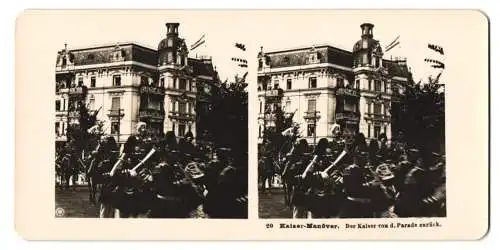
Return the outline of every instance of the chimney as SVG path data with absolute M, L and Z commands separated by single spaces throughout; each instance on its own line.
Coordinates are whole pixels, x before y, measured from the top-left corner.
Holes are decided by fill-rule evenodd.
M 362 33 L 361 37 L 364 38 L 373 38 L 373 29 L 374 25 L 370 23 L 364 23 L 360 25 L 361 29 L 362 29 Z

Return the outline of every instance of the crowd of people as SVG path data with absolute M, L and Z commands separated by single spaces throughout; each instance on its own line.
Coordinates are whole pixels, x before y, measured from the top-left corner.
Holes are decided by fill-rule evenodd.
M 300 139 L 293 135 L 283 135 L 290 136 L 291 147 L 281 156 L 262 154 L 259 161 L 260 165 L 259 170 L 272 169 L 280 176 L 285 192 L 285 202 L 293 211 L 293 218 L 366 218 L 389 217 L 446 217 L 445 170 L 445 156 L 424 148 L 417 148 L 404 142 L 402 133 L 388 143 L 384 133 L 377 139 L 373 139 L 368 142 L 362 133 L 351 135 L 341 135 L 340 127 L 336 126 L 333 131 L 333 139 L 330 143 L 326 138 L 321 138 L 311 151 L 306 139 Z
M 178 140 L 172 131 L 159 138 L 148 135 L 145 122 L 139 122 L 137 126 L 137 133 L 129 137 L 120 149 L 113 136 L 104 134 L 97 125 L 91 128 L 88 132 L 92 135 L 88 143 L 92 149 L 88 154 L 77 154 L 67 148 L 56 163 L 59 168 L 66 169 L 80 168 L 85 170 L 91 194 L 90 199 L 94 200 L 93 193 L 97 193 L 97 201 L 100 209 L 98 217 L 105 218 L 247 218 L 247 166 L 235 160 L 235 155 L 230 148 L 201 148 L 193 144 L 193 134 L 188 132 L 182 139 Z

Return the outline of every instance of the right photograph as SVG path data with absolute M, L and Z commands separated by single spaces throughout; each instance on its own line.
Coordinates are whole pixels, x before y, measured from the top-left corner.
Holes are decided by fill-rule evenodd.
M 382 218 L 405 217 L 446 217 L 445 126 L 445 88 L 446 38 L 445 34 L 418 27 L 418 23 L 401 23 L 396 17 L 360 18 L 347 18 L 339 17 L 331 29 L 312 25 L 316 20 L 308 20 L 298 26 L 273 24 L 262 29 L 276 29 L 282 32 L 268 32 L 260 42 L 260 50 L 257 55 L 258 121 L 258 164 L 259 218 Z

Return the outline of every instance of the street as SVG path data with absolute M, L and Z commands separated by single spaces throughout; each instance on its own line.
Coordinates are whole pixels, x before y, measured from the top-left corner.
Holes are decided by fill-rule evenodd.
M 292 213 L 291 209 L 284 205 L 284 193 L 283 189 L 279 188 L 272 188 L 272 195 L 267 192 L 265 194 L 259 193 L 259 218 L 292 218 Z
M 98 218 L 98 209 L 96 205 L 89 202 L 89 192 L 87 186 L 76 186 L 73 191 L 73 187 L 67 190 L 55 189 L 55 205 L 56 203 L 55 211 L 56 217 L 66 217 L 89 218 Z
M 89 194 L 87 186 L 76 186 L 75 188 L 71 187 L 69 190 L 64 190 L 56 189 L 55 194 L 56 207 L 55 208 L 55 216 L 58 217 L 88 218 L 98 218 L 99 213 L 99 209 L 96 205 L 89 202 Z M 208 218 L 208 215 L 204 213 L 201 204 L 197 209 L 191 212 L 189 218 Z

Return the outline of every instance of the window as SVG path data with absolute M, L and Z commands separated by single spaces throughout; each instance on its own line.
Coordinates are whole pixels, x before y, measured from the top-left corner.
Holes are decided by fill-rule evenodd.
M 165 80 L 166 79 L 162 78 L 160 80 L 160 87 L 163 87 L 161 88 L 165 87 Z
M 376 80 L 375 83 L 375 90 L 376 92 L 380 92 L 381 90 L 381 82 L 380 80 Z
M 343 86 L 344 88 L 344 82 L 343 78 L 337 78 L 337 86 L 342 88 Z
M 178 106 L 179 104 L 178 112 L 181 114 L 185 114 L 186 112 L 186 103 L 184 102 L 179 102 Z
M 172 47 L 173 45 L 173 39 L 171 38 L 170 37 L 167 41 L 167 45 L 168 47 Z
M 88 105 L 90 110 L 95 110 L 95 99 L 92 95 L 90 99 L 89 98 L 89 103 Z
M 175 103 L 172 99 L 170 103 L 171 105 L 170 106 L 170 110 L 171 112 L 175 112 Z
M 78 86 L 82 86 L 83 84 L 83 79 L 81 76 L 78 80 Z
M 173 52 L 168 52 L 167 55 L 167 63 L 172 63 L 174 60 L 173 56 Z
M 279 87 L 279 80 L 275 80 L 274 83 L 274 89 L 278 89 Z
M 384 126 L 384 134 L 388 135 L 387 134 L 387 126 Z
M 372 80 L 370 80 L 372 79 L 368 80 L 368 90 L 372 90 Z
M 62 109 L 60 110 L 66 110 L 66 103 L 65 99 L 62 99 L 63 101 Z
M 59 122 L 55 122 L 55 133 L 58 137 L 60 134 L 59 132 L 60 124 Z
M 179 89 L 184 90 L 186 90 L 186 79 L 179 79 Z
M 313 77 L 309 78 L 309 88 L 317 88 L 317 79 L 316 77 Z
M 61 104 L 60 100 L 56 100 L 55 105 L 55 107 L 56 111 L 60 111 L 61 109 Z
M 360 85 L 360 80 L 359 79 L 355 81 L 355 87 L 354 85 L 355 89 L 359 89 Z
M 380 65 L 380 62 L 379 58 L 375 57 L 375 66 L 377 69 Z
M 308 124 L 307 132 L 307 136 L 314 136 L 316 131 L 316 127 L 315 124 Z
M 308 102 L 308 113 L 314 113 L 316 110 L 316 99 L 309 99 Z
M 175 135 L 176 129 L 176 124 L 174 123 L 172 123 L 172 130 L 171 130 Z
M 374 103 L 374 109 L 373 113 L 376 114 L 382 114 L 381 109 L 381 104 L 379 103 Z
M 91 77 L 91 82 L 90 87 L 94 88 L 95 86 L 96 88 L 96 77 Z
M 259 113 L 262 113 L 262 101 L 260 101 L 259 104 Z
M 65 135 L 66 133 L 65 128 L 65 124 L 63 121 L 62 126 L 62 135 Z
M 119 75 L 114 75 L 113 78 L 113 86 L 121 86 L 121 76 Z
M 191 86 L 191 82 L 189 81 L 187 81 L 187 88 L 190 93 L 192 90 Z
M 371 136 L 371 124 L 368 124 L 368 138 L 372 137 Z
M 378 138 L 379 136 L 381 131 L 381 127 L 379 126 L 374 126 L 374 138 Z
M 119 115 L 120 107 L 120 97 L 114 97 L 112 98 L 111 113 L 114 115 Z
M 180 58 L 180 63 L 178 63 L 182 66 L 186 65 L 185 64 L 185 58 L 186 57 L 182 56 Z
M 287 79 L 287 83 L 286 86 L 287 90 L 293 89 L 292 88 L 292 79 Z
M 188 102 L 187 104 L 187 108 L 186 113 L 189 113 L 187 114 L 191 113 L 191 103 Z
M 285 106 L 285 112 L 291 112 L 291 101 L 289 100 L 287 100 Z
M 141 85 L 148 85 L 148 77 L 146 76 L 141 76 Z
M 120 126 L 119 122 L 112 122 L 111 125 L 111 134 L 120 134 Z
M 262 136 L 262 128 L 263 127 L 259 126 L 259 138 L 263 137 Z
M 179 124 L 178 128 L 179 136 L 184 136 L 186 133 L 185 128 L 186 130 L 186 128 L 185 124 Z

